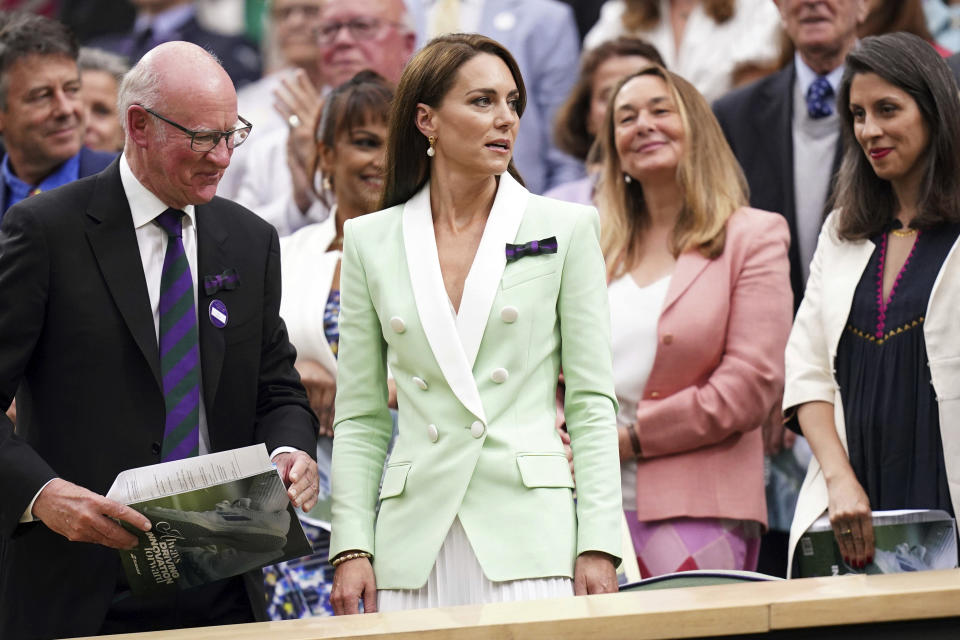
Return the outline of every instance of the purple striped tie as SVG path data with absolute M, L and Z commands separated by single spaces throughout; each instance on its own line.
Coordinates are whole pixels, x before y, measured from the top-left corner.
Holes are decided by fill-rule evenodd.
M 161 460 L 166 461 L 189 457 L 199 454 L 199 351 L 197 321 L 195 309 L 193 280 L 182 240 L 182 211 L 168 208 L 154 220 L 169 236 L 161 278 L 159 312 L 159 345 L 166 415 Z

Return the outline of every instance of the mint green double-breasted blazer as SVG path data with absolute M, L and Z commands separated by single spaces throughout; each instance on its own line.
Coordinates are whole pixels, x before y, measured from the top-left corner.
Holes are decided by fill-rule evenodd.
M 621 498 L 615 398 L 612 380 L 608 306 L 603 258 L 598 244 L 599 223 L 595 209 L 534 196 L 504 173 L 464 290 L 459 313 L 454 312 L 442 282 L 430 207 L 429 184 L 405 204 L 349 221 L 345 227 L 341 282 L 340 335 L 332 475 L 333 509 L 330 557 L 351 549 L 372 552 L 378 589 L 419 588 L 425 584 L 450 526 L 458 516 L 486 578 L 495 581 L 572 575 L 576 556 L 585 551 L 602 551 L 619 558 L 621 546 Z M 555 424 L 555 392 L 561 366 L 566 380 L 565 412 L 575 458 L 576 490 Z M 506 262 L 504 245 L 557 237 L 558 252 Z M 388 364 L 397 385 L 400 432 L 385 470 L 383 466 L 392 430 L 386 384 Z

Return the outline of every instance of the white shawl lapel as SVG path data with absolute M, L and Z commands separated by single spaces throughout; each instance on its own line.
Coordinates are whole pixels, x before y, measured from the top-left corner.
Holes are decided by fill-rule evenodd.
M 515 242 L 530 193 L 507 172 L 500 176 L 499 187 L 476 254 L 467 277 L 456 322 L 458 332 L 469 367 L 473 368 L 490 312 L 506 265 L 505 244 Z
M 472 369 L 490 312 L 505 266 L 505 243 L 515 240 L 529 195 L 527 190 L 506 173 L 501 176 L 497 193 L 472 265 L 465 282 L 459 313 L 454 317 L 442 278 L 430 205 L 429 182 L 405 204 L 402 223 L 404 244 L 412 289 L 420 320 L 434 356 L 451 390 L 468 410 L 485 423 L 486 418 Z
M 402 227 L 404 246 L 415 304 L 425 335 L 438 365 L 452 391 L 468 411 L 484 422 L 486 420 L 478 389 L 461 343 L 442 278 L 434 231 L 430 202 L 429 182 L 403 206 Z

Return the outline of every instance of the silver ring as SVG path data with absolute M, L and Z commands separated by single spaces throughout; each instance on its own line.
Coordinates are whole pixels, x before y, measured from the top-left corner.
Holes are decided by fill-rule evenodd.
M 287 118 L 287 122 L 290 128 L 295 128 L 299 127 L 302 123 L 300 118 L 296 114 L 292 114 Z

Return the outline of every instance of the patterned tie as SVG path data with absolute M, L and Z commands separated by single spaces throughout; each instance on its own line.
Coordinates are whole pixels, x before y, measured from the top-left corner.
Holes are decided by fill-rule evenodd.
M 819 76 L 809 87 L 806 94 L 806 101 L 809 116 L 813 119 L 820 119 L 829 116 L 834 112 L 831 103 L 831 99 L 834 95 L 834 91 L 828 80 L 823 76 Z
M 166 414 L 161 461 L 175 460 L 197 455 L 199 451 L 199 353 L 197 319 L 195 310 L 193 280 L 182 239 L 182 211 L 168 208 L 154 220 L 168 234 L 169 240 L 164 259 L 160 287 L 159 320 L 160 331 L 159 342 L 161 367 Z

